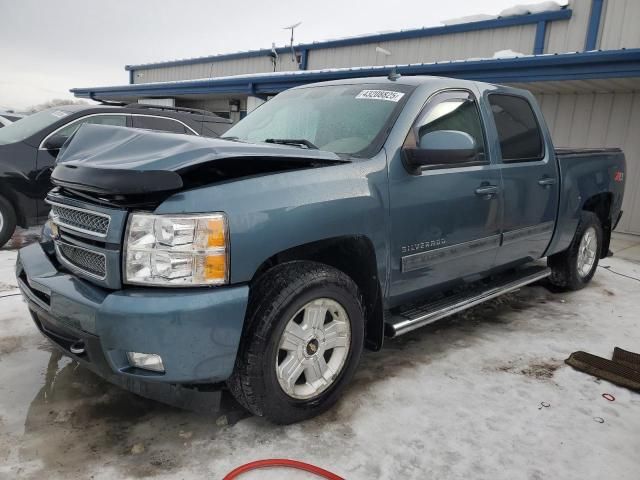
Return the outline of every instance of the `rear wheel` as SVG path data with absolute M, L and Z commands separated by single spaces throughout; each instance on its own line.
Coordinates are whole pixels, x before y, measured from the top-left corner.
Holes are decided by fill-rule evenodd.
M 595 274 L 602 249 L 603 235 L 601 224 L 598 217 L 593 212 L 583 211 L 574 237 L 568 249 L 548 258 L 548 263 L 553 272 L 550 278 L 551 284 L 566 290 L 579 290 L 588 284 Z
M 4 246 L 11 238 L 16 228 L 16 214 L 11 204 L 4 197 L 0 196 L 0 247 Z
M 254 414 L 264 416 L 277 423 L 287 424 L 313 417 L 325 411 L 337 401 L 356 370 L 363 347 L 364 333 L 364 317 L 357 287 L 351 278 L 342 272 L 326 265 L 312 262 L 292 262 L 275 267 L 263 277 L 252 290 L 245 330 L 233 374 L 227 383 L 237 400 Z

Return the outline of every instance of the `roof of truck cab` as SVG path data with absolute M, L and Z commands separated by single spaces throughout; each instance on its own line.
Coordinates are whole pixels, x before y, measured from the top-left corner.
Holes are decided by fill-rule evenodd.
M 343 79 L 319 82 L 312 83 L 295 87 L 295 89 L 321 85 L 325 86 L 330 85 L 342 85 L 365 84 L 382 84 L 387 83 L 390 85 L 397 84 L 411 86 L 416 86 L 437 81 L 454 81 L 453 79 L 445 77 L 420 75 L 418 76 L 400 76 L 392 80 L 388 76 L 372 77 L 366 77 Z M 454 79 L 458 82 L 462 82 L 463 80 Z M 472 81 L 463 81 L 466 82 L 473 83 Z
M 371 84 L 376 84 L 401 85 L 417 87 L 422 85 L 435 84 L 443 84 L 458 88 L 466 84 L 471 85 L 475 85 L 481 90 L 486 90 L 504 86 L 483 82 L 449 77 L 425 75 L 413 75 L 411 76 L 400 76 L 395 79 L 391 79 L 387 76 L 371 77 L 360 77 L 318 82 L 298 86 L 291 89 L 299 89 L 317 86 Z M 511 87 L 503 87 L 513 91 L 520 91 L 522 90 Z

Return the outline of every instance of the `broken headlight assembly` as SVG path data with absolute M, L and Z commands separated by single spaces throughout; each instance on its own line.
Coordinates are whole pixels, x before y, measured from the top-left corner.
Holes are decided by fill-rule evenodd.
M 124 282 L 128 284 L 166 286 L 189 286 L 220 285 L 228 282 L 228 232 L 226 216 L 222 213 L 199 215 L 158 215 L 134 212 L 129 216 L 124 246 Z

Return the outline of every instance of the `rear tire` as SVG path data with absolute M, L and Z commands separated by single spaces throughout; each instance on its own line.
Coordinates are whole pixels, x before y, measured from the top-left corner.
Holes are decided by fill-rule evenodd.
M 598 217 L 593 212 L 583 211 L 574 237 L 568 249 L 552 256 L 548 257 L 548 264 L 552 271 L 550 278 L 551 283 L 562 290 L 571 291 L 582 289 L 589 283 L 595 274 L 598 264 L 602 249 L 603 235 L 602 227 Z
M 245 323 L 245 327 L 233 374 L 227 381 L 229 388 L 238 401 L 255 415 L 263 416 L 276 423 L 289 424 L 316 416 L 330 408 L 340 397 L 355 372 L 362 352 L 364 340 L 364 316 L 358 288 L 351 278 L 342 272 L 326 265 L 313 262 L 291 262 L 276 266 L 266 273 L 252 289 Z
M 4 197 L 0 196 L 0 247 L 4 246 L 11 238 L 16 229 L 16 213 L 12 206 Z

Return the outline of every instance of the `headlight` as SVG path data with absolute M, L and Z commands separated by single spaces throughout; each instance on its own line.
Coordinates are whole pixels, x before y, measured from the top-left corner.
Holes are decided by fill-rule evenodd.
M 221 213 L 202 215 L 156 215 L 144 213 L 132 213 L 129 218 L 124 248 L 124 283 L 149 285 L 178 286 L 216 285 L 228 283 L 228 237 L 226 216 Z

